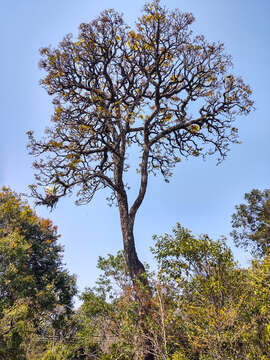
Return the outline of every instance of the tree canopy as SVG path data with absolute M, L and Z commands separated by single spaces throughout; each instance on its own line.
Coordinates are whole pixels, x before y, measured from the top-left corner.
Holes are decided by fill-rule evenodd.
M 145 6 L 143 16 L 137 20 L 135 31 L 126 25 L 121 15 L 113 10 L 106 10 L 94 21 L 80 25 L 78 39 L 73 41 L 71 35 L 67 35 L 57 48 L 42 48 L 40 66 L 47 74 L 41 82 L 48 94 L 54 96 L 55 113 L 52 117 L 53 127 L 46 130 L 47 138 L 42 141 L 35 140 L 31 131 L 29 148 L 34 155 L 51 154 L 48 160 L 34 164 L 41 174 L 38 180 L 43 185 L 57 184 L 57 197 L 62 196 L 76 185 L 79 189 L 78 203 L 88 203 L 96 191 L 105 187 L 110 187 L 115 195 L 122 191 L 122 171 L 127 170 L 127 149 L 133 144 L 139 147 L 141 154 L 137 170 L 141 173 L 142 187 L 139 194 L 144 190 L 146 173 L 160 171 L 167 180 L 170 175 L 170 169 L 184 157 L 204 155 L 218 152 L 220 160 L 226 155 L 229 143 L 237 141 L 237 129 L 231 126 L 237 115 L 247 113 L 252 109 L 251 90 L 242 80 L 231 73 L 231 57 L 225 53 L 223 43 L 208 43 L 203 36 L 194 36 L 189 28 L 194 20 L 193 14 L 177 11 L 169 12 L 156 1 Z M 134 212 L 137 208 L 140 196 L 132 208 Z

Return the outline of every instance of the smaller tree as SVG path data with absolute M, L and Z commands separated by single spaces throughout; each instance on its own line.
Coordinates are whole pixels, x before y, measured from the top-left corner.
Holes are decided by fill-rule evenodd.
M 64 314 L 69 313 L 72 307 L 72 299 L 76 292 L 74 276 L 69 275 L 62 263 L 62 248 L 57 242 L 59 236 L 56 228 L 50 220 L 40 218 L 19 195 L 7 188 L 3 188 L 0 194 L 0 355 L 4 354 L 5 358 L 17 359 L 23 359 L 21 343 L 33 335 L 33 329 L 37 329 L 45 315 L 54 312 L 57 307 L 61 307 L 60 316 L 53 316 L 50 321 L 56 326 L 58 321 Z
M 253 255 L 262 256 L 269 253 L 270 247 L 270 188 L 263 191 L 255 189 L 248 193 L 246 193 L 244 197 L 246 201 L 246 204 L 241 204 L 236 207 L 237 212 L 232 215 L 232 226 L 234 229 L 231 234 L 237 247 L 238 246 L 245 248 L 251 247 L 251 251 Z
M 174 235 L 155 236 L 156 243 L 152 250 L 158 262 L 160 278 L 164 284 L 169 283 L 176 288 L 178 294 L 173 311 L 169 312 L 167 318 L 168 332 L 171 336 L 169 343 L 178 345 L 174 346 L 175 356 L 171 359 L 190 359 L 195 360 L 202 359 L 217 360 L 225 358 L 236 359 L 233 355 L 235 349 L 235 354 L 240 355 L 240 350 L 238 344 L 241 333 L 238 328 L 238 310 L 242 302 L 241 291 L 245 288 L 244 283 L 245 276 L 243 271 L 239 270 L 230 250 L 223 239 L 214 242 L 207 234 L 196 237 L 188 230 L 178 224 L 173 230 Z
M 224 306 L 228 300 L 231 300 L 235 292 L 236 284 L 235 280 L 230 274 L 236 270 L 236 263 L 233 258 L 232 252 L 227 246 L 224 238 L 217 241 L 210 239 L 208 235 L 202 235 L 195 237 L 189 230 L 184 228 L 179 224 L 173 229 L 174 235 L 165 234 L 165 236 L 153 236 L 156 242 L 152 250 L 158 262 L 160 276 L 165 282 L 172 281 L 178 283 L 180 287 L 185 287 L 184 296 L 195 301 L 198 296 L 207 298 L 208 303 L 220 308 Z

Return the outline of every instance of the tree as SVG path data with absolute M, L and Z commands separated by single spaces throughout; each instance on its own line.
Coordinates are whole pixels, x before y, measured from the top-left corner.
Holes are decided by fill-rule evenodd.
M 60 304 L 68 308 L 72 306 L 72 298 L 76 291 L 74 277 L 69 275 L 62 263 L 62 255 L 63 249 L 57 242 L 59 235 L 57 235 L 57 229 L 49 219 L 45 219 L 39 218 L 36 214 L 29 206 L 19 195 L 7 188 L 4 188 L 0 194 L 0 275 L 0 304 L 5 307 L 10 306 L 18 299 L 31 298 L 41 309 L 45 308 L 47 309 L 56 304 Z
M 202 235 L 195 237 L 189 230 L 184 228 L 178 223 L 173 230 L 174 235 L 165 234 L 164 236 L 154 236 L 155 245 L 152 249 L 159 266 L 159 272 L 164 282 L 174 281 L 182 286 L 185 284 L 184 297 L 190 300 L 192 294 L 194 304 L 196 301 L 196 296 L 201 297 L 207 297 L 207 302 L 218 308 L 222 308 L 229 301 L 241 291 L 237 285 L 237 280 L 231 274 L 236 271 L 236 263 L 233 258 L 232 252 L 227 246 L 224 238 L 216 241 L 211 240 L 208 235 Z
M 193 14 L 177 11 L 167 11 L 158 0 L 144 6 L 143 15 L 138 19 L 135 31 L 124 23 L 122 16 L 113 10 L 105 10 L 95 21 L 80 24 L 78 39 L 74 42 L 71 35 L 67 35 L 57 48 L 45 47 L 40 50 L 42 58 L 39 66 L 47 73 L 41 82 L 48 94 L 54 96 L 55 111 L 52 117 L 53 126 L 46 130 L 47 137 L 39 141 L 33 135 L 32 131 L 28 132 L 30 153 L 38 158 L 34 163 L 37 183 L 32 186 L 32 195 L 37 199 L 37 203 L 53 207 L 61 197 L 77 189 L 77 204 L 88 204 L 97 191 L 106 188 L 111 190 L 110 200 L 116 202 L 119 211 L 125 256 L 130 275 L 137 280 L 145 270 L 136 253 L 133 230 L 137 212 L 143 201 L 147 187 L 149 174 L 161 173 L 168 182 L 172 169 L 184 158 L 218 154 L 218 161 L 224 159 L 231 143 L 238 142 L 238 133 L 233 123 L 237 116 L 249 114 L 253 104 L 250 98 L 251 90 L 242 80 L 231 73 L 231 57 L 225 53 L 223 43 L 207 42 L 203 36 L 193 36 L 189 26 L 194 22 Z M 135 145 L 140 152 L 137 169 L 140 178 L 138 194 L 133 203 L 129 202 L 124 176 L 129 167 L 128 154 Z M 38 188 L 45 189 L 45 193 Z
M 69 275 L 62 263 L 62 247 L 57 243 L 58 237 L 56 228 L 50 220 L 39 218 L 36 214 L 20 196 L 8 188 L 3 188 L 0 194 L 0 355 L 7 359 L 23 359 L 24 354 L 21 346 L 23 342 L 32 339 L 44 318 L 56 327 L 64 314 L 70 313 L 72 305 L 72 299 L 76 292 L 75 280 L 73 276 Z M 61 308 L 60 314 L 53 314 L 57 308 Z
M 269 253 L 270 245 L 270 188 L 263 191 L 253 189 L 250 193 L 246 193 L 244 197 L 246 201 L 246 204 L 241 204 L 236 206 L 236 212 L 232 216 L 232 225 L 234 229 L 231 234 L 237 246 L 245 248 L 251 247 L 251 250 L 254 255 L 263 256 Z
M 163 287 L 168 285 L 176 289 L 178 297 L 173 301 L 174 305 L 167 314 L 166 321 L 169 325 L 167 329 L 168 338 L 167 343 L 175 345 L 175 359 L 191 360 L 246 359 L 269 359 L 270 340 L 269 311 L 269 255 L 264 257 L 262 261 L 254 260 L 251 267 L 246 269 L 240 268 L 234 260 L 231 251 L 223 240 L 213 241 L 206 235 L 196 237 L 188 230 L 178 224 L 174 230 L 174 235 L 155 236 L 156 241 L 152 250 L 158 262 L 159 276 L 162 281 Z

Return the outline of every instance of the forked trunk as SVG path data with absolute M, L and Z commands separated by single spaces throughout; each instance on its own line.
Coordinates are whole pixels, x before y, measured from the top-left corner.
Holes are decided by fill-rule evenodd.
M 135 246 L 133 230 L 133 222 L 130 218 L 127 207 L 126 207 L 121 200 L 119 203 L 119 209 L 121 225 L 122 235 L 123 239 L 124 253 L 127 266 L 130 275 L 133 281 L 139 280 L 143 281 L 144 277 L 140 276 L 146 272 L 144 266 L 138 258 Z

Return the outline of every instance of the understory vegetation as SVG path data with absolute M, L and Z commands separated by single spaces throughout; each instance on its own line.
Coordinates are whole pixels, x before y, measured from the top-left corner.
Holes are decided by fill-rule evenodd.
M 236 262 L 225 238 L 214 240 L 207 235 L 196 236 L 178 223 L 172 233 L 154 237 L 152 251 L 158 269 L 154 272 L 145 264 L 149 285 L 146 289 L 140 282 L 134 283 L 129 275 L 123 252 L 98 258 L 100 274 L 95 287 L 86 289 L 81 295 L 82 305 L 76 310 L 72 305 L 72 299 L 76 292 L 75 280 L 62 265 L 62 250 L 57 241 L 57 231 L 50 221 L 39 218 L 19 195 L 7 188 L 3 188 L 0 198 L 0 360 L 72 360 L 87 359 L 116 360 L 143 359 L 150 348 L 154 359 L 165 360 L 212 360 L 225 359 L 266 360 L 270 358 L 270 340 L 269 303 L 270 299 L 269 212 L 269 190 L 262 191 L 254 190 L 246 196 L 246 203 L 237 206 L 232 223 L 234 230 L 232 234 L 237 244 L 251 250 L 254 256 L 250 265 L 244 269 Z

